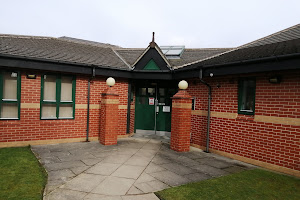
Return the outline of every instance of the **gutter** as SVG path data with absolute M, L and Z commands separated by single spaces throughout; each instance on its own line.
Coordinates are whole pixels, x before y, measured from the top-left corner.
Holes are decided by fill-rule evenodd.
M 208 153 L 209 153 L 209 145 L 210 137 L 209 139 L 210 135 L 210 122 L 211 106 L 211 100 L 212 92 L 211 87 L 208 83 L 203 80 L 203 69 L 201 68 L 199 72 L 199 78 L 202 84 L 206 85 L 208 88 L 208 109 L 207 122 L 207 126 L 206 143 L 206 148 L 205 152 Z
M 92 80 L 95 76 L 96 72 L 95 74 L 95 67 L 93 67 L 92 70 L 92 75 L 88 80 L 88 91 L 87 102 L 88 100 L 87 107 L 87 122 L 86 137 L 86 142 L 89 142 L 89 120 L 90 108 L 89 110 L 90 106 L 90 84 Z
M 76 66 L 81 67 L 96 67 L 102 69 L 116 70 L 127 71 L 131 71 L 131 69 L 119 68 L 113 68 L 110 66 L 96 65 L 92 64 L 88 64 L 76 62 L 61 61 L 49 59 L 43 58 L 37 58 L 25 56 L 21 56 L 17 55 L 6 54 L 0 53 L 0 57 L 9 58 L 21 59 L 25 59 L 25 61 L 29 61 L 28 60 L 40 62 L 47 63 L 52 63 L 63 64 Z

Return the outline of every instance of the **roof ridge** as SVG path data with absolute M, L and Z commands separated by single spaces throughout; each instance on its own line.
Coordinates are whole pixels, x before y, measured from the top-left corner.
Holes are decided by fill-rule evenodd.
M 244 48 L 250 45 L 259 41 L 263 41 L 267 39 L 276 35 L 278 35 L 282 33 L 286 32 L 298 26 L 300 26 L 300 24 L 297 24 L 295 25 L 282 30 L 266 36 L 253 41 L 237 47 L 240 48 Z M 290 39 L 288 40 L 293 40 L 291 39 Z M 256 46 L 261 46 L 259 45 L 258 45 Z M 287 39 L 286 41 L 288 41 Z
M 115 50 L 143 50 L 146 48 L 115 48 Z
M 230 49 L 237 48 L 235 47 L 228 47 L 226 48 L 185 48 L 185 50 L 217 50 Z
M 119 58 L 129 69 L 133 69 L 133 68 L 119 53 L 118 54 L 116 50 L 112 48 L 112 50 Z
M 25 35 L 9 34 L 0 34 L 0 37 L 4 37 L 19 38 L 24 38 L 39 39 L 57 39 L 57 38 L 49 36 L 39 36 L 29 35 Z

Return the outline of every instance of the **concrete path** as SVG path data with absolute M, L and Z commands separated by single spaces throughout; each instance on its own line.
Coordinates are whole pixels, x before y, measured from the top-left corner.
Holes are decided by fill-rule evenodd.
M 134 138 L 119 139 L 117 145 L 113 146 L 103 146 L 97 142 L 81 143 L 74 143 L 32 146 L 32 149 L 38 157 L 48 173 L 48 182 L 45 190 L 44 199 L 51 200 L 97 200 L 156 200 L 158 199 L 153 192 L 188 183 L 212 178 L 242 171 L 254 167 L 251 165 L 212 154 L 207 154 L 196 148 L 191 148 L 191 151 L 186 153 L 180 153 L 170 150 L 168 144 L 163 142 L 156 137 L 156 139 L 146 138 L 138 135 Z

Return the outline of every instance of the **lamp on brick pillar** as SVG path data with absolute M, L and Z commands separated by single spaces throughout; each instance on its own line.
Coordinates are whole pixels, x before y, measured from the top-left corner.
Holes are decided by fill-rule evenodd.
M 118 121 L 118 115 L 119 97 L 118 93 L 115 91 L 113 87 L 115 83 L 115 79 L 111 77 L 110 77 L 106 80 L 106 84 L 109 86 L 102 94 L 101 104 L 100 119 L 100 127 L 99 142 L 104 145 L 113 145 L 117 144 L 117 140 L 118 130 L 117 131 L 118 125 L 117 127 Z
M 192 102 L 192 98 L 188 93 L 186 90 L 189 84 L 185 81 L 183 80 L 179 82 L 178 86 L 180 89 L 172 98 L 172 108 L 171 131 L 171 137 L 170 148 L 175 151 L 182 152 L 189 151 L 190 149 L 190 144 L 191 122 L 191 116 Z

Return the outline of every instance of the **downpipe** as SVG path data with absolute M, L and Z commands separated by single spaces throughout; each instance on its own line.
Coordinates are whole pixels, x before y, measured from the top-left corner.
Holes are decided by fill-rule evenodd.
M 90 106 L 90 85 L 92 80 L 95 76 L 95 67 L 93 67 L 92 70 L 92 75 L 88 80 L 88 91 L 87 102 L 88 100 L 87 105 L 87 122 L 86 137 L 86 142 L 89 142 L 89 122 L 90 108 L 89 110 Z
M 205 152 L 208 153 L 209 153 L 209 149 L 210 135 L 210 123 L 211 107 L 211 101 L 212 91 L 211 87 L 208 83 L 203 80 L 203 71 L 201 67 L 199 75 L 200 82 L 208 87 L 208 109 L 207 122 L 207 126 L 206 143 L 206 148 Z

